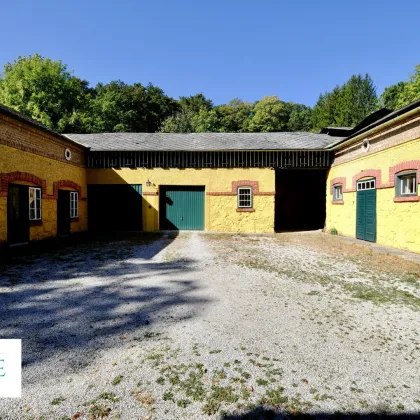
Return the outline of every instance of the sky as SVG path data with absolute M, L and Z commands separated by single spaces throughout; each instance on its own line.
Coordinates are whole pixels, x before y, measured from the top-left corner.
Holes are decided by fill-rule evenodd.
M 408 78 L 420 60 L 419 0 L 406 0 L 398 2 L 386 0 L 294 0 L 148 0 L 70 0 L 29 0 L 9 1 L 1 0 L 0 51 L 0 68 L 19 57 L 37 53 L 54 60 L 60 60 L 80 78 L 88 80 L 91 85 L 117 80 L 154 84 L 174 98 L 202 93 L 216 104 L 226 103 L 235 97 L 252 102 L 268 95 L 277 95 L 280 99 L 313 106 L 322 92 L 330 91 L 338 84 L 343 84 L 353 74 L 371 74 L 379 95 L 385 87 Z

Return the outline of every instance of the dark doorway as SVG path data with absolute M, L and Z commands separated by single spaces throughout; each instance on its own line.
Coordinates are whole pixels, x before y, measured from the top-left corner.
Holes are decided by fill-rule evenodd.
M 138 231 L 142 230 L 142 184 L 109 184 L 107 185 L 88 185 L 88 208 L 89 230 L 94 231 Z
M 160 230 L 204 230 L 205 224 L 205 186 L 160 186 Z
M 25 243 L 29 241 L 29 187 L 22 185 L 9 184 L 8 192 L 7 211 L 7 237 L 8 243 L 12 245 L 14 244 Z
M 276 177 L 275 219 L 275 231 L 315 230 L 324 228 L 326 213 L 326 188 L 327 170 L 311 170 L 276 170 Z
M 62 190 L 58 190 L 57 213 L 57 236 L 70 235 L 70 191 Z

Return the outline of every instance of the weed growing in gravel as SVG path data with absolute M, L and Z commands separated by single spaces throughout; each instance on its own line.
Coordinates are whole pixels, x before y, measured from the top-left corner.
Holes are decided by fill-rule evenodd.
M 163 385 L 165 382 L 165 378 L 161 376 L 162 377 L 160 377 L 156 380 L 156 384 L 157 383 L 161 385 Z
M 112 402 L 116 402 L 120 401 L 120 398 L 116 397 L 114 393 L 110 392 L 103 392 L 103 393 L 99 395 L 98 399 L 100 399 L 107 400 Z
M 113 379 L 111 383 L 113 384 L 111 385 L 117 385 L 121 383 L 123 379 L 123 376 L 121 375 L 116 376 L 114 379 Z
M 138 403 L 145 406 L 150 408 L 154 403 L 154 398 L 149 394 L 144 391 L 140 390 L 136 390 L 131 393 L 131 394 Z
M 60 405 L 64 400 L 65 402 L 65 398 L 64 398 L 60 396 L 60 397 L 55 398 L 51 401 L 51 405 Z
M 190 403 L 191 405 L 191 401 L 186 399 L 181 399 L 183 400 L 178 400 L 177 402 L 177 406 L 182 408 L 186 408 Z
M 287 403 L 288 399 L 288 397 L 283 394 L 284 392 L 284 388 L 280 386 L 274 389 L 267 390 L 265 395 L 261 398 L 260 403 L 263 405 L 270 405 L 276 407 L 280 406 L 279 405 Z
M 105 405 L 100 404 L 96 404 L 91 406 L 88 413 L 90 414 L 90 420 L 102 419 L 108 417 L 111 411 L 111 408 L 110 408 Z

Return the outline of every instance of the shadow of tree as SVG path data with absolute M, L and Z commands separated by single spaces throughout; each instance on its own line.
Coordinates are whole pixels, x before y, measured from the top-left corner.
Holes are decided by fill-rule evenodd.
M 378 419 L 389 420 L 411 420 L 420 419 L 420 413 L 388 413 L 382 412 L 360 413 L 355 412 L 343 413 L 339 412 L 333 413 L 329 413 L 303 414 L 295 412 L 289 412 L 273 409 L 269 409 L 262 407 L 258 407 L 243 414 L 226 414 L 221 417 L 222 420 L 273 420 L 288 419 L 311 420 L 353 420 L 357 419 L 366 420 L 374 420 Z
M 96 238 L 80 243 L 76 246 L 67 244 L 49 252 L 21 255 L 5 266 L 0 275 L 0 313 L 2 338 L 23 338 L 23 366 L 57 357 L 67 360 L 67 368 L 73 370 L 88 365 L 96 350 L 120 346 L 124 343 L 141 339 L 143 333 L 156 323 L 163 329 L 172 324 L 192 317 L 209 301 L 200 295 L 195 275 L 197 262 L 191 259 L 155 260 L 151 259 L 165 248 L 176 236 L 159 235 L 151 237 L 134 237 L 127 236 L 112 240 L 100 240 Z

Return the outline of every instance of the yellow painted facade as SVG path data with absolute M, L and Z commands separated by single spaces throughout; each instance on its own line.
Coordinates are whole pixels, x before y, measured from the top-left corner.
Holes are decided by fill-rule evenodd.
M 395 192 L 395 187 L 386 186 L 392 182 L 389 178 L 389 168 L 406 161 L 420 160 L 420 138 L 394 145 L 391 140 L 388 148 L 375 152 L 361 152 L 355 159 L 332 165 L 327 182 L 327 207 L 326 230 L 336 229 L 340 235 L 355 237 L 356 227 L 356 191 L 344 192 L 343 197 L 344 204 L 336 204 L 332 203 L 331 182 L 334 178 L 346 177 L 346 189 L 353 190 L 353 176 L 363 171 L 372 169 L 381 171 L 381 183 L 377 187 L 377 244 L 413 251 L 420 252 L 420 202 L 394 202 Z
M 86 170 L 82 167 L 70 164 L 22 150 L 0 144 L 0 174 L 7 174 L 15 172 L 20 172 L 38 177 L 46 182 L 46 191 L 42 191 L 44 197 L 42 199 L 42 223 L 30 226 L 30 240 L 37 240 L 55 236 L 57 232 L 57 200 L 54 196 L 54 182 L 68 180 L 78 184 L 81 188 L 81 193 L 79 199 L 79 217 L 77 221 L 72 221 L 71 226 L 71 232 L 77 232 L 86 231 L 88 223 L 87 216 L 87 199 Z M 0 242 L 7 240 L 7 196 L 0 196 Z M 25 181 L 21 181 L 17 180 L 12 183 L 36 186 L 35 184 Z M 63 189 L 72 189 L 65 186 Z
M 143 226 L 146 231 L 159 230 L 159 187 L 165 185 L 204 186 L 206 195 L 205 202 L 205 230 L 217 232 L 254 232 L 269 233 L 274 232 L 274 208 L 275 170 L 258 168 L 252 169 L 164 169 L 160 168 L 150 169 L 134 169 L 124 168 L 120 169 L 87 169 L 87 184 L 143 184 Z M 258 193 L 254 192 L 253 201 L 254 212 L 237 212 L 237 195 L 232 193 L 232 182 L 249 181 L 258 182 Z M 153 184 L 149 187 L 145 186 L 148 179 Z

